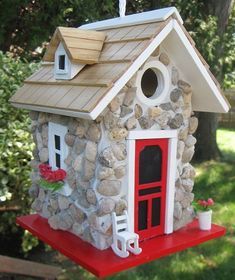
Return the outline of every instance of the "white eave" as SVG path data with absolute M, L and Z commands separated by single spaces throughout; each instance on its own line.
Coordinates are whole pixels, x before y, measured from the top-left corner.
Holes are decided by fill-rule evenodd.
M 179 20 L 182 25 L 183 21 L 178 11 L 175 7 L 169 7 L 167 8 L 166 8 L 150 11 L 137 14 L 129 15 L 128 16 L 115 18 L 101 21 L 87 24 L 81 26 L 80 29 L 86 29 L 101 30 L 111 28 L 116 28 L 141 24 L 154 22 L 158 22 L 167 20 L 170 16 Z

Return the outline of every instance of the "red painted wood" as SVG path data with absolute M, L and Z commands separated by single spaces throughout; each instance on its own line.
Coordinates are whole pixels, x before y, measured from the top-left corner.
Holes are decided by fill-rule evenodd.
M 47 220 L 34 213 L 33 215 L 23 216 L 17 218 L 17 223 L 22 227 L 30 232 L 46 243 L 66 256 L 98 277 L 105 277 L 113 274 L 151 261 L 186 249 L 199 244 L 224 235 L 226 231 L 225 228 L 217 225 L 212 225 L 212 229 L 209 231 L 200 231 L 198 227 L 198 221 L 196 220 L 182 229 L 169 235 L 163 235 L 148 240 L 141 243 L 142 253 L 136 256 L 132 255 L 125 259 L 117 257 L 111 249 L 100 251 L 69 232 L 60 231 L 51 229 L 47 222 Z
M 168 147 L 168 139 L 145 139 L 141 140 L 136 140 L 135 166 L 135 224 L 134 229 L 135 227 L 135 232 L 139 234 L 140 240 L 144 240 L 152 237 L 164 234 L 165 222 L 165 216 L 166 194 L 167 167 Z M 153 182 L 145 184 L 139 184 L 139 174 L 140 154 L 143 149 L 148 146 L 159 146 L 161 150 L 162 154 L 162 158 L 161 179 L 160 181 Z M 147 229 L 143 230 L 138 230 L 138 205 L 139 201 L 143 201 L 148 200 L 148 214 Z M 152 203 L 153 199 L 158 197 L 161 199 L 160 218 L 160 225 L 156 226 L 151 226 L 152 216 Z M 139 190 L 141 190 L 153 187 L 158 187 L 159 185 L 161 188 L 161 193 L 155 193 L 142 196 L 139 196 Z

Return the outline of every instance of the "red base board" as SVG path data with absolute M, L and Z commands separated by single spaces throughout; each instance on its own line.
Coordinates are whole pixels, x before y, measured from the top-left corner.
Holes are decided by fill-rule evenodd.
M 224 227 L 213 224 L 211 231 L 202 231 L 198 229 L 198 221 L 196 220 L 180 230 L 169 235 L 160 236 L 140 243 L 140 247 L 142 248 L 142 253 L 137 256 L 132 255 L 124 259 L 117 257 L 110 248 L 103 251 L 98 250 L 89 244 L 83 241 L 71 233 L 58 230 L 54 230 L 49 227 L 47 220 L 34 213 L 33 215 L 22 216 L 17 218 L 17 223 L 22 227 L 30 232 L 46 243 L 66 256 L 98 277 L 105 277 L 110 275 L 148 262 L 183 250 L 207 241 L 224 235 L 226 231 Z

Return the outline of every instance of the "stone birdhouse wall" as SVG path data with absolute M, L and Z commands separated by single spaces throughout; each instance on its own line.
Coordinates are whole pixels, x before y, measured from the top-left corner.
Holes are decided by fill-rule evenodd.
M 127 144 L 126 137 L 131 130 L 144 130 L 148 129 L 159 130 L 178 129 L 177 161 L 175 201 L 174 208 L 174 231 L 192 220 L 192 209 L 190 205 L 194 197 L 192 192 L 194 183 L 195 170 L 190 163 L 194 153 L 194 147 L 196 140 L 193 135 L 198 125 L 198 120 L 193 115 L 191 103 L 192 89 L 190 85 L 184 81 L 180 72 L 168 56 L 164 50 L 158 48 L 148 60 L 160 60 L 168 69 L 171 79 L 170 92 L 164 103 L 154 107 L 149 107 L 139 101 L 136 95 L 136 74 L 126 85 L 112 101 L 103 113 L 94 121 L 80 119 L 37 112 L 29 112 L 32 120 L 31 128 L 35 144 L 34 157 L 31 163 L 33 170 L 31 177 L 32 181 L 32 186 L 29 191 L 34 200 L 32 204 L 32 209 L 48 219 L 50 226 L 54 229 L 68 230 L 101 250 L 111 246 L 112 238 L 111 214 L 114 210 L 117 214 L 122 214 L 123 210 L 127 209 Z M 66 125 L 69 130 L 64 139 L 69 147 L 69 154 L 65 161 L 67 165 L 67 181 L 72 190 L 71 195 L 67 197 L 55 192 L 46 191 L 39 186 L 40 177 L 38 170 L 38 164 L 48 162 L 48 121 Z

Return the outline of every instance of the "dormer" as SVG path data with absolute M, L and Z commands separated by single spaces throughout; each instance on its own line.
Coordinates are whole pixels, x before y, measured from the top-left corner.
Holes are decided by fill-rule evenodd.
M 48 62 L 54 62 L 54 78 L 58 80 L 70 80 L 80 72 L 85 66 L 97 63 L 99 59 L 100 53 L 102 49 L 105 37 L 105 34 L 102 32 L 87 30 L 83 30 L 76 28 L 58 27 L 55 32 L 50 42 L 46 52 L 43 58 L 43 61 Z

